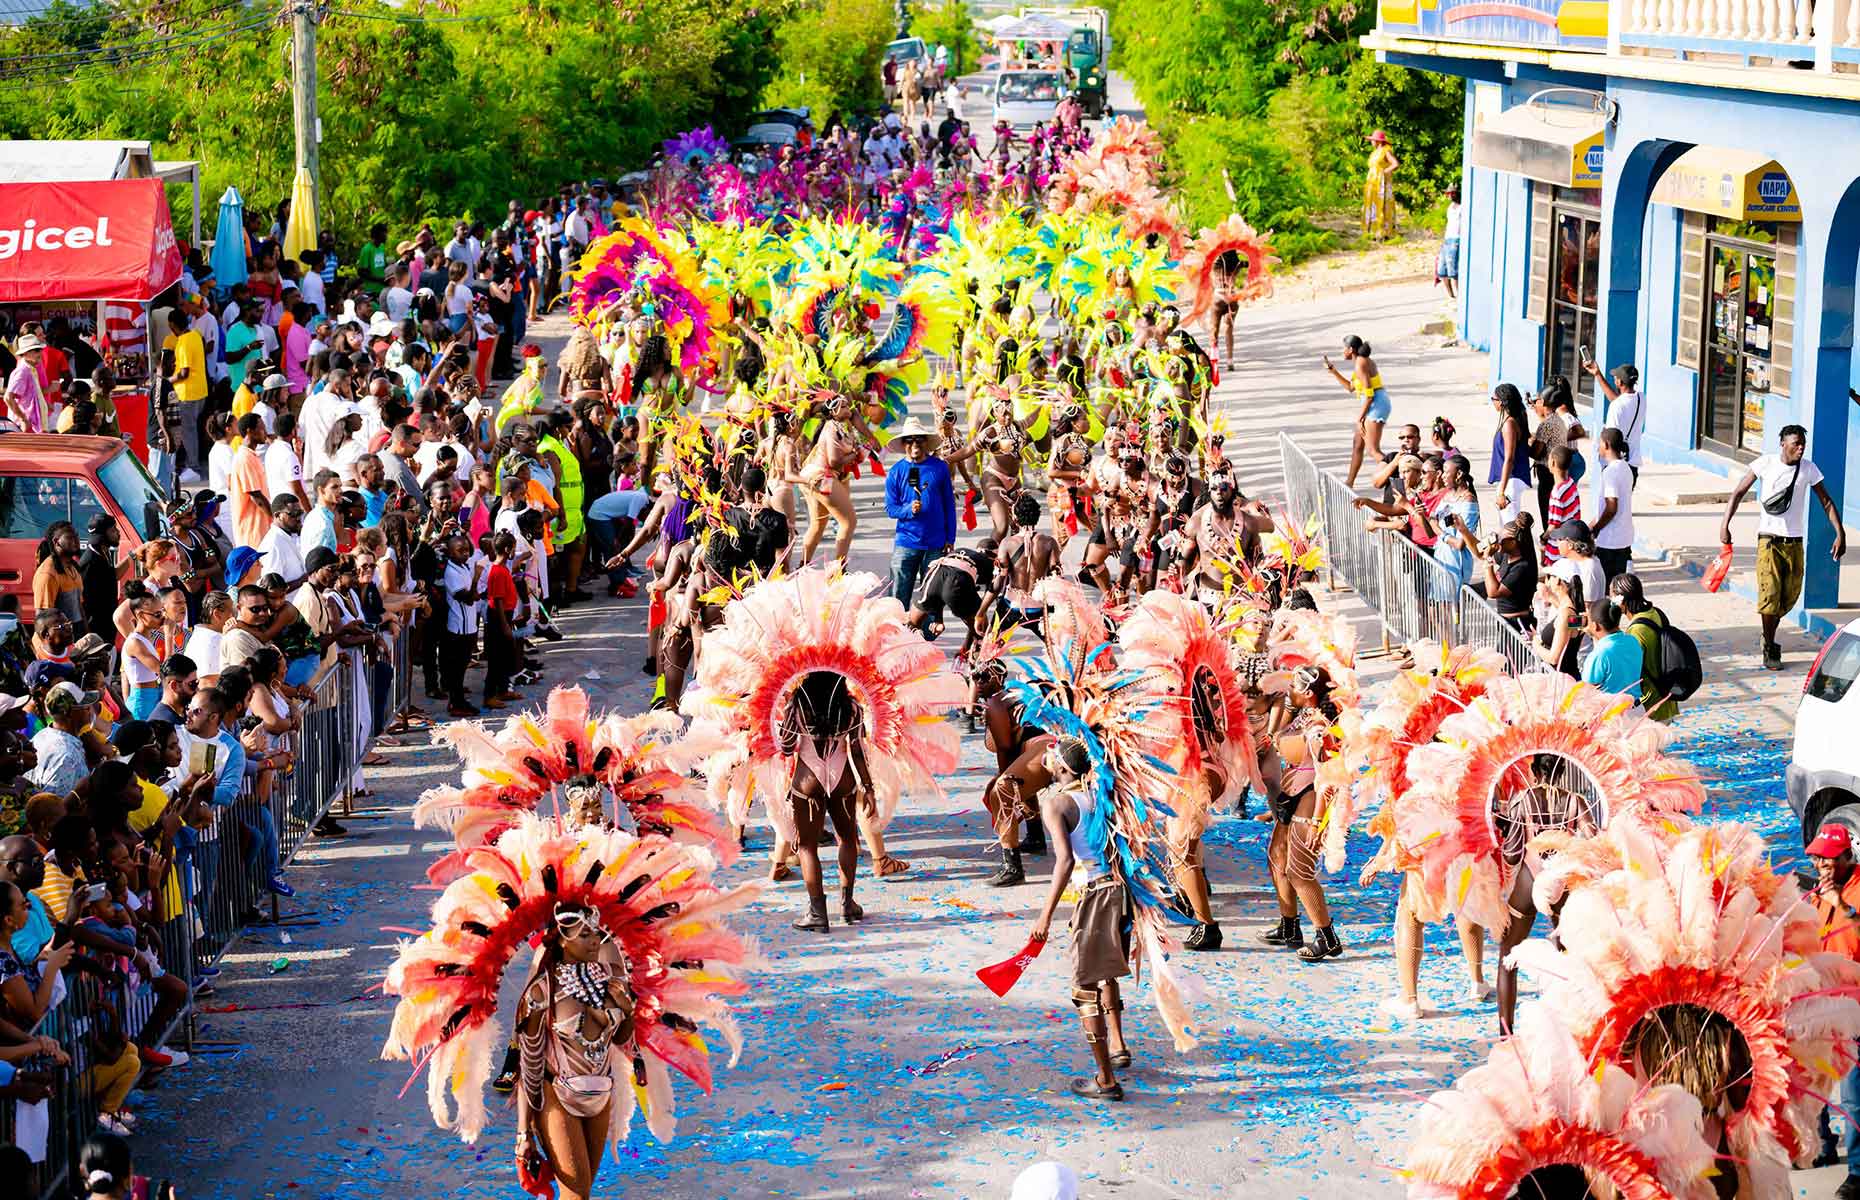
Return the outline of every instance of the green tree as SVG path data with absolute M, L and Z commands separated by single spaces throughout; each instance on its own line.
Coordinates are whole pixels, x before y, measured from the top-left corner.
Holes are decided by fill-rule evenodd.
M 1377 129 L 1385 130 L 1402 165 L 1394 179 L 1399 204 L 1415 213 L 1431 208 L 1447 185 L 1459 179 L 1461 173 L 1465 85 L 1454 77 L 1379 64 L 1367 55 L 1353 64 L 1345 79 L 1350 111 L 1356 115 L 1353 164 L 1359 170 L 1367 151 L 1369 134 Z
M 891 0 L 816 0 L 797 9 L 776 30 L 780 68 L 763 95 L 769 106 L 804 106 L 811 109 L 816 123 L 824 125 L 830 118 L 877 110 L 883 100 L 879 65 L 895 27 Z
M 912 8 L 910 31 L 933 47 L 940 44 L 949 49 L 949 73 L 951 78 L 971 73 L 978 68 L 981 48 L 971 11 L 966 0 L 944 0 L 943 3 Z

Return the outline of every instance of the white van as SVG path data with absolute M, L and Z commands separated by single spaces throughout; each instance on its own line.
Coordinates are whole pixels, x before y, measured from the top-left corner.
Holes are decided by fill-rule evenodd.
M 1012 129 L 1026 129 L 1052 120 L 1057 106 L 1068 93 L 1068 85 L 1062 72 L 1055 70 L 1016 70 L 1000 73 L 995 84 L 992 115 L 995 122 L 1006 121 Z

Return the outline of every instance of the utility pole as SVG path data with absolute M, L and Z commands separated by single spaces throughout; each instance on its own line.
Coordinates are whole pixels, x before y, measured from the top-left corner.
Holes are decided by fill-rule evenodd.
M 296 167 L 309 171 L 319 218 L 321 219 L 318 139 L 316 51 L 315 40 L 317 17 L 315 0 L 286 0 L 292 24 L 291 78 Z

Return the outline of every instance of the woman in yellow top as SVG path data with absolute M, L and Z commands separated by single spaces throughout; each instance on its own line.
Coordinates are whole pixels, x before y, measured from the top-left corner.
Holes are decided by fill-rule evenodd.
M 1389 139 L 1383 130 L 1375 130 L 1370 137 L 1373 148 L 1368 158 L 1363 197 L 1363 231 L 1380 242 L 1395 235 L 1395 201 L 1393 189 L 1393 176 L 1401 164 L 1388 145 Z
M 1353 488 L 1366 454 L 1378 465 L 1383 461 L 1380 439 L 1392 411 L 1392 404 L 1378 366 L 1372 357 L 1370 344 L 1358 336 L 1351 335 L 1344 338 L 1344 359 L 1354 364 L 1352 376 L 1346 377 L 1337 370 L 1328 356 L 1324 356 L 1324 365 L 1334 378 L 1361 401 L 1352 443 L 1351 463 L 1345 481 L 1346 485 Z

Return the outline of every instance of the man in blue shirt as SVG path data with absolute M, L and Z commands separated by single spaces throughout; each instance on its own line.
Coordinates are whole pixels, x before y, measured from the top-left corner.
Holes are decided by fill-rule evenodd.
M 930 453 L 931 431 L 915 418 L 908 418 L 893 441 L 903 449 L 903 457 L 889 469 L 886 480 L 886 509 L 897 525 L 891 562 L 892 595 L 909 608 L 918 579 L 930 562 L 953 546 L 956 530 L 956 514 L 952 480 L 947 464 Z
M 1605 692 L 1630 695 L 1638 701 L 1643 663 L 1643 651 L 1639 641 L 1631 635 L 1621 632 L 1621 610 L 1613 598 L 1588 604 L 1587 631 L 1593 642 L 1593 648 L 1582 668 L 1582 680 Z

